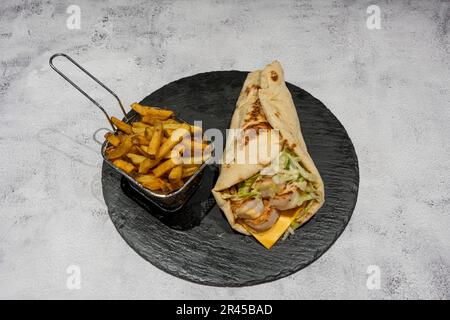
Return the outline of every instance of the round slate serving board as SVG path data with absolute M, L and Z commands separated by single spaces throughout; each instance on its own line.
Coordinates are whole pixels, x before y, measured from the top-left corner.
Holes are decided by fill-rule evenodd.
M 343 231 L 351 216 L 356 203 L 359 183 L 359 174 L 357 157 L 351 141 L 342 125 L 336 118 L 321 102 L 305 91 L 288 83 L 298 112 L 304 137 L 309 151 L 325 183 L 326 203 L 315 216 L 285 241 L 279 241 L 271 250 L 267 250 L 251 237 L 234 232 L 215 203 L 210 192 L 218 173 L 215 167 L 211 166 L 206 169 L 200 187 L 183 210 L 168 216 L 145 202 L 105 162 L 102 171 L 103 194 L 111 218 L 121 236 L 137 253 L 157 267 L 177 277 L 206 285 L 221 286 L 243 286 L 259 284 L 282 278 L 298 271 L 317 259 L 330 247 Z M 203 73 L 181 79 L 164 86 L 144 99 L 141 103 L 145 105 L 167 106 L 186 121 L 203 120 L 203 129 L 218 128 L 224 133 L 230 122 L 233 111 L 247 72 L 233 71 Z

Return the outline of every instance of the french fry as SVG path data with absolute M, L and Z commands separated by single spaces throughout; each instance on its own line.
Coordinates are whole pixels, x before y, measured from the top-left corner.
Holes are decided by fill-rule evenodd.
M 183 170 L 191 169 L 193 168 L 198 169 L 200 166 L 200 164 L 183 164 Z
M 135 128 L 144 128 L 151 127 L 147 124 L 142 122 L 137 121 L 137 122 L 132 123 L 132 127 Z
M 166 130 L 175 130 L 180 128 L 184 128 L 185 129 L 189 132 L 190 132 L 190 125 L 186 123 L 163 123 L 163 129 Z
M 127 134 L 131 134 L 132 132 L 132 127 L 124 122 L 115 117 L 111 117 L 111 120 L 116 127 L 120 130 Z
M 159 123 L 155 125 L 155 127 L 154 132 L 151 140 L 149 145 L 147 153 L 149 154 L 150 158 L 155 159 L 157 156 L 159 151 L 162 135 L 162 127 L 161 123 Z
M 138 148 L 138 145 L 133 145 L 128 152 L 128 153 L 139 154 L 140 152 Z
M 173 111 L 164 109 L 155 108 L 148 106 L 143 106 L 137 103 L 133 103 L 131 106 L 133 110 L 134 110 L 143 116 L 150 116 L 155 118 L 164 119 L 170 118 L 173 114 Z
M 190 134 L 188 130 L 185 129 L 187 128 L 178 128 L 173 131 L 171 137 L 173 137 L 175 139 L 179 139 L 180 137 L 184 139 L 183 141 L 189 141 L 190 139 Z
M 160 164 L 154 169 L 153 168 L 153 173 L 156 177 L 160 177 L 179 164 L 179 163 L 180 162 L 175 159 L 171 158 Z
M 105 136 L 106 140 L 112 145 L 116 147 L 120 145 L 121 139 L 117 136 L 115 135 L 110 132 L 109 132 L 105 134 Z
M 141 115 L 142 115 L 143 110 L 143 106 L 138 103 L 132 103 L 131 106 L 131 108 Z
M 146 133 L 145 132 L 146 128 L 142 127 L 132 127 L 132 132 L 136 134 Z
M 127 156 L 132 162 L 133 164 L 138 165 L 144 161 L 146 159 L 147 159 L 146 157 L 141 155 L 130 153 L 128 153 Z
M 178 143 L 172 150 L 171 155 L 173 157 L 178 157 L 184 154 L 186 148 L 182 143 Z
M 182 140 L 182 136 L 171 136 L 161 145 L 158 153 L 157 158 L 160 159 L 169 154 L 172 149 Z
M 183 179 L 191 176 L 199 169 L 196 167 L 191 167 L 189 168 L 183 168 L 182 177 Z
M 165 135 L 166 137 L 170 137 L 172 134 L 174 130 L 175 129 L 166 129 L 168 130 L 164 130 Z
M 143 175 L 135 179 L 145 187 L 153 191 L 155 191 L 163 188 L 164 184 L 163 180 L 154 176 L 155 175 Z
M 138 152 L 145 156 L 149 158 L 148 150 L 148 146 L 142 145 L 141 146 L 137 146 Z M 153 159 L 151 163 L 152 163 L 151 167 L 153 167 L 159 163 L 160 161 L 160 159 Z
M 128 153 L 131 148 L 133 145 L 131 138 L 128 137 L 124 139 L 119 146 L 111 150 L 107 155 L 108 159 L 116 159 L 121 157 L 127 153 Z
M 109 143 L 106 152 L 108 159 L 112 160 L 114 165 L 128 174 L 133 173 L 133 177 L 144 187 L 150 190 L 168 193 L 177 190 L 182 187 L 189 177 L 195 174 L 205 159 L 205 154 L 208 149 L 208 144 L 202 140 L 201 128 L 190 124 L 178 121 L 173 116 L 173 111 L 146 106 L 135 103 L 131 107 L 141 115 L 141 120 L 130 124 L 126 123 L 112 116 L 111 121 L 119 132 L 106 134 L 105 138 Z
M 180 123 L 178 122 L 174 119 L 167 119 L 163 117 L 153 116 L 142 116 L 141 121 L 142 122 L 151 126 L 154 126 L 157 122 L 161 122 L 161 121 L 166 124 L 176 124 Z
M 121 159 L 117 159 L 113 161 L 113 164 L 124 171 L 128 174 L 135 170 L 135 167 L 130 163 Z
M 172 183 L 176 183 L 181 180 L 183 168 L 182 165 L 178 165 L 171 169 L 170 174 L 169 172 L 169 177 L 168 177 L 170 182 Z
M 165 183 L 164 187 L 166 188 L 168 192 L 171 192 L 181 188 L 183 186 L 183 182 L 184 181 L 180 180 L 174 183 Z
M 164 181 L 160 180 L 157 180 L 157 181 L 146 183 L 143 184 L 144 187 L 151 190 L 152 191 L 156 191 L 162 189 L 164 186 Z
M 142 153 L 140 154 L 147 156 L 145 157 L 149 157 L 148 150 L 148 146 L 142 145 L 138 146 L 136 146 L 139 151 L 139 153 Z
M 146 174 L 151 168 L 157 164 L 156 160 L 152 160 L 148 158 L 144 158 L 146 159 L 139 164 L 139 168 L 138 172 L 141 174 Z
M 157 123 L 161 121 L 162 119 L 157 118 L 150 116 L 143 116 L 141 119 L 141 121 L 149 125 L 153 126 Z
M 145 136 L 145 134 L 139 134 L 132 136 L 132 138 L 133 144 L 138 145 L 147 145 L 151 142 Z
M 142 175 L 136 178 L 136 181 L 142 184 L 142 183 L 146 183 L 157 180 L 160 178 L 156 178 L 154 175 L 150 174 L 148 175 Z
M 197 133 L 197 134 L 202 132 L 202 128 L 197 126 L 191 125 L 190 128 L 191 133 L 193 134 Z
M 154 128 L 150 127 L 146 127 L 145 129 L 145 133 L 144 133 L 146 138 L 150 141 L 152 138 L 154 132 Z

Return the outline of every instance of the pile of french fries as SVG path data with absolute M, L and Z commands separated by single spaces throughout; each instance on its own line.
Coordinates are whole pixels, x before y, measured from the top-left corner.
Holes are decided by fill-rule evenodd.
M 132 177 L 144 187 L 152 191 L 167 194 L 181 188 L 189 178 L 196 172 L 207 157 L 205 150 L 209 145 L 202 139 L 201 128 L 175 120 L 173 111 L 133 103 L 130 107 L 140 115 L 140 120 L 130 125 L 114 117 L 110 119 L 117 129 L 116 133 L 107 133 L 104 138 L 110 143 L 106 150 L 107 157 L 117 167 Z

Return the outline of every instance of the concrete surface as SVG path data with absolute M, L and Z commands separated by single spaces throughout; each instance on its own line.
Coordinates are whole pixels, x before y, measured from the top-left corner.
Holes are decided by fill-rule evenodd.
M 0 298 L 299 298 L 388 298 L 450 298 L 450 152 L 449 31 L 450 3 L 446 1 L 160 1 L 36 1 L 2 1 L 0 5 L 0 41 L 1 63 L 0 94 L 0 205 Z M 279 59 L 285 67 L 287 80 L 302 87 L 323 101 L 346 127 L 359 156 L 361 176 L 359 200 L 353 217 L 344 233 L 328 252 L 309 267 L 283 280 L 248 288 L 219 288 L 200 286 L 173 277 L 155 268 L 130 249 L 116 231 L 108 216 L 101 192 L 99 147 L 92 139 L 93 131 L 107 125 L 100 112 L 48 67 L 48 57 L 55 52 L 67 52 L 118 92 L 126 104 L 140 99 L 167 82 L 203 71 L 258 68 L 274 59 Z M 366 26 L 367 6 L 377 4 L 381 13 L 381 30 L 369 30 Z M 67 7 L 73 3 L 81 8 L 81 29 L 66 28 Z M 81 289 L 69 289 L 67 267 L 77 265 L 81 272 Z M 113 100 L 91 86 L 112 113 L 119 114 Z M 372 280 L 380 271 L 380 288 Z

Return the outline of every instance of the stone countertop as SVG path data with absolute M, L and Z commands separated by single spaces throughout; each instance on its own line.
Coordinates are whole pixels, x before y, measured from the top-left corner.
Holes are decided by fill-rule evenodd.
M 243 2 L 175 1 L 150 2 L 142 1 L 2 1 L 0 5 L 0 34 L 1 66 L 0 91 L 0 160 L 0 298 L 180 298 L 203 299 L 340 298 L 383 299 L 402 298 L 450 298 L 450 88 L 449 29 L 450 3 L 445 1 L 376 2 L 304 1 L 247 1 Z M 197 285 L 166 274 L 139 257 L 121 238 L 109 218 L 101 190 L 101 157 L 92 133 L 108 124 L 98 110 L 49 68 L 48 59 L 55 52 L 68 53 L 117 92 L 126 105 L 142 98 L 168 82 L 196 73 L 215 70 L 254 70 L 278 58 L 284 65 L 287 80 L 303 88 L 325 103 L 347 129 L 359 157 L 360 181 L 359 198 L 351 221 L 339 239 L 319 260 L 296 274 L 274 282 L 246 288 L 220 288 Z M 82 83 L 114 113 L 119 114 L 114 100 L 89 82 Z M 373 12 L 366 8 L 373 3 L 380 9 L 380 29 L 368 29 L 366 21 Z M 80 288 L 70 281 L 79 270 Z M 80 8 L 80 29 L 72 20 Z

